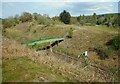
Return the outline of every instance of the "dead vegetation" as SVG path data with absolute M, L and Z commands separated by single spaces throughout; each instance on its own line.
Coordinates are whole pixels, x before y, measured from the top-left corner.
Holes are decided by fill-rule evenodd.
M 29 30 L 29 26 L 27 26 L 30 23 L 24 23 L 14 27 L 15 28 L 7 29 L 7 30 L 3 35 L 8 38 L 3 38 L 3 63 L 5 63 L 4 67 L 5 66 L 8 66 L 6 62 L 9 60 L 13 61 L 13 59 L 17 60 L 18 59 L 26 57 L 26 58 L 30 59 L 29 61 L 34 61 L 30 64 L 37 64 L 35 70 L 35 74 L 32 73 L 33 79 L 27 80 L 31 74 L 28 73 L 26 81 L 71 81 L 90 82 L 106 82 L 117 81 L 117 77 L 116 79 L 108 73 L 109 68 L 115 67 L 113 71 L 118 67 L 117 54 L 112 53 L 109 59 L 102 60 L 98 59 L 98 54 L 94 51 L 90 50 L 93 49 L 98 45 L 104 47 L 102 48 L 106 48 L 105 43 L 114 36 L 117 32 L 116 30 L 108 31 L 101 29 L 92 28 L 86 27 L 79 27 L 75 28 L 75 30 L 73 34 L 73 38 L 70 39 L 60 43 L 59 46 L 57 46 L 53 47 L 53 53 L 49 52 L 49 50 L 47 51 L 41 51 L 37 52 L 34 50 L 20 44 L 22 42 L 38 39 L 43 38 L 64 36 L 69 29 L 69 28 L 74 27 L 73 25 L 61 26 L 58 25 L 50 26 L 44 28 L 43 29 L 44 25 L 36 25 L 32 26 Z M 81 53 L 86 50 L 88 50 L 89 56 L 88 58 L 89 62 L 87 66 L 83 66 L 85 65 L 83 60 L 81 59 L 78 61 L 77 62 L 68 58 L 69 57 L 65 57 L 65 55 L 74 57 L 75 58 Z M 39 64 L 43 66 L 41 67 L 42 69 L 44 65 L 45 72 L 46 70 L 48 68 L 50 69 L 48 70 L 51 75 L 47 75 L 47 73 L 40 71 L 40 66 L 38 69 Z M 5 78 L 7 77 L 7 74 L 3 75 L 3 80 L 4 81 L 20 81 L 17 79 L 12 80 L 6 79 L 4 79 Z M 14 32 L 19 32 L 19 34 L 13 33 L 15 29 L 18 30 Z M 61 53 L 62 54 L 54 53 L 56 51 Z M 96 64 L 96 66 L 91 66 L 91 64 Z M 24 29 L 19 26 L 21 25 L 25 28 Z M 20 69 L 18 68 L 20 67 L 16 66 L 14 67 Z M 19 80 L 23 82 L 23 79 Z M 26 61 L 29 65 L 29 62 L 27 62 L 28 60 Z M 11 65 L 11 69 L 13 68 Z M 11 73 L 7 72 L 11 75 Z M 23 66 L 24 68 L 24 65 L 20 65 Z M 24 75 L 24 74 L 25 73 L 21 74 Z M 25 26 L 22 25 L 27 25 Z M 28 69 L 31 67 L 27 68 Z M 40 72 L 42 73 L 37 73 Z
M 12 59 L 14 60 L 21 59 L 21 63 L 22 61 L 21 57 L 26 57 L 30 60 L 33 61 L 34 64 L 40 63 L 40 65 L 45 66 L 47 67 L 45 68 L 50 68 L 52 70 L 56 70 L 56 73 L 61 74 L 64 78 L 65 76 L 65 80 L 63 81 L 81 81 L 86 82 L 93 81 L 93 82 L 97 81 L 102 82 L 107 82 L 105 81 L 109 82 L 112 81 L 107 74 L 107 73 L 96 68 L 89 65 L 85 67 L 80 61 L 76 62 L 67 58 L 62 57 L 62 55 L 49 52 L 50 51 L 46 51 L 34 52 L 34 50 L 32 50 L 24 46 L 20 46 L 22 45 L 16 43 L 15 41 L 11 41 L 7 39 L 5 40 L 8 40 L 4 42 L 5 44 L 3 46 L 3 65 L 4 63 L 3 72 L 5 67 L 9 66 L 11 65 L 7 65 L 7 63 L 6 62 Z M 42 75 L 35 75 L 35 77 L 33 73 L 34 78 L 29 81 L 38 81 L 38 77 L 39 79 L 39 81 L 49 81 L 52 79 L 49 76 L 45 75 L 46 76 Z M 4 75 L 6 73 L 3 73 L 3 77 L 3 81 L 10 81 L 9 79 L 7 80 L 5 79 L 7 75 Z M 53 81 L 59 80 L 60 81 L 59 79 L 52 78 Z M 19 69 L 19 66 L 17 66 L 15 67 L 14 68 L 18 69 Z M 23 67 L 27 64 L 23 65 L 19 65 L 22 67 Z M 18 80 L 11 80 L 14 81 L 20 81 Z M 11 73 L 8 73 L 12 75 L 12 70 Z M 9 69 L 13 69 L 13 68 L 13 67 L 12 67 Z M 23 71 L 25 70 L 21 70 L 21 72 Z M 29 76 L 29 72 L 25 72 L 28 73 Z M 11 66 L 14 66 L 14 64 L 12 65 Z M 21 81 L 23 81 L 22 78 Z M 16 73 L 18 73 L 17 71 Z M 51 74 L 53 74 L 52 72 Z M 107 75 L 107 79 L 106 77 Z

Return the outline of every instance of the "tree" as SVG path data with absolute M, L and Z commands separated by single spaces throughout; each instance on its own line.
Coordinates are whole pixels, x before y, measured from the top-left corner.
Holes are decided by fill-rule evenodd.
M 83 26 L 85 23 L 85 16 L 84 13 L 82 17 L 81 15 L 80 24 Z
M 16 26 L 16 24 L 19 24 L 18 18 L 17 20 L 15 17 L 10 17 L 2 20 L 3 28 L 8 28 L 9 27 Z
M 75 17 L 71 17 L 70 22 L 72 24 L 78 24 L 77 18 Z
M 97 21 L 97 18 L 96 13 L 93 13 L 92 20 L 92 24 L 95 25 L 96 25 Z
M 33 17 L 35 21 L 39 24 L 47 25 L 51 25 L 53 23 L 51 19 L 50 19 L 48 14 L 44 14 L 43 17 L 41 14 L 33 13 Z
M 35 13 L 33 13 L 33 17 L 36 21 L 39 14 Z
M 79 23 L 82 19 L 82 16 L 81 15 L 77 18 L 77 19 Z
M 97 20 L 97 25 L 99 25 L 103 24 L 105 20 L 104 16 L 99 16 Z
M 25 22 L 33 20 L 32 19 L 32 14 L 28 13 L 29 12 L 25 12 L 21 15 L 20 20 L 20 21 Z
M 14 18 L 15 19 L 15 23 L 18 24 L 19 24 L 19 15 L 16 14 Z
M 84 15 L 81 17 L 83 21 L 85 19 L 85 15 L 83 14 Z
M 71 17 L 70 13 L 65 10 L 61 13 L 60 12 L 59 18 L 60 16 L 60 21 L 64 22 L 65 24 L 69 24 L 70 23 L 70 19 Z
M 116 27 L 120 28 L 120 15 L 118 14 L 119 15 L 114 15 L 113 23 L 114 21 L 113 25 L 114 23 L 114 27 Z

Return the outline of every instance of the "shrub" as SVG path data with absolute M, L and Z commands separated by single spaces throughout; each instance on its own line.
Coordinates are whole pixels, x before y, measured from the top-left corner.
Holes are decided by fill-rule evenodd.
M 99 56 L 99 58 L 102 60 L 106 60 L 104 59 L 108 58 L 108 55 L 105 50 L 104 51 L 101 47 L 98 47 L 94 48 L 94 49 Z
M 19 24 L 19 21 L 13 17 L 8 17 L 10 18 L 4 19 L 2 20 L 3 28 L 6 28 L 14 26 L 17 24 Z
M 120 32 L 118 35 L 106 43 L 106 45 L 108 45 L 111 49 L 115 50 L 119 50 L 120 48 Z
M 73 28 L 70 28 L 70 29 L 67 36 L 68 38 L 72 38 L 73 34 Z
M 48 17 L 40 15 L 41 14 L 34 13 L 33 15 L 34 19 L 38 24 L 49 25 L 53 24 L 53 21 Z

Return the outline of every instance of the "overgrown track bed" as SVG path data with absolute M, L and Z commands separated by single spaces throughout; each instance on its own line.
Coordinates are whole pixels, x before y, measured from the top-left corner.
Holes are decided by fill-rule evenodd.
M 74 65 L 72 66 L 76 65 L 74 66 L 78 66 L 77 74 L 75 73 L 73 74 L 79 75 L 79 73 L 80 75 L 79 70 L 83 70 L 87 68 L 88 69 L 91 71 L 90 69 L 92 68 L 92 70 L 96 73 L 102 74 L 100 75 L 107 81 L 112 81 L 111 77 L 107 71 L 107 68 L 100 66 L 96 64 L 91 63 L 89 59 L 86 61 L 88 61 L 86 66 L 84 62 L 81 62 L 83 61 L 78 58 L 73 57 L 59 52 L 58 51 L 54 51 L 51 53 L 55 54 L 52 56 L 54 56 L 58 59 L 60 59 L 64 60 L 64 61 L 69 63 L 72 64 Z
M 70 62 L 74 60 L 75 61 L 80 61 L 80 60 L 74 57 L 61 53 L 57 51 L 53 51 L 53 53 L 58 54 L 60 54 L 57 56 L 62 56 L 59 58 L 62 58 L 70 61 Z
M 52 52 L 55 54 L 60 54 L 55 56 L 59 58 L 60 58 L 66 61 L 67 62 L 72 62 L 74 64 L 79 64 L 77 63 L 81 64 L 84 64 L 84 62 L 80 62 L 82 61 L 78 58 L 73 57 L 59 52 L 55 51 Z M 89 59 L 86 61 L 88 61 L 88 65 L 95 68 L 100 70 L 101 71 L 107 72 L 106 71 L 105 66 L 104 68 L 99 66 L 96 64 L 91 63 Z
M 44 54 L 46 54 L 45 57 L 43 57 L 44 59 L 45 61 L 46 59 L 46 64 L 48 67 L 52 67 L 53 69 L 53 67 L 61 71 L 61 73 L 62 73 L 67 76 L 71 78 L 75 79 L 79 81 L 89 81 L 89 79 L 92 81 L 104 81 L 108 82 L 112 81 L 111 76 L 107 73 L 105 69 L 101 68 L 99 68 L 99 66 L 92 65 L 88 63 L 89 64 L 85 65 L 84 62 L 81 62 L 83 61 L 74 57 L 68 56 L 70 55 L 62 54 L 59 52 L 54 51 L 52 52 L 47 51 L 47 53 L 45 50 Z M 40 52 L 42 53 L 42 51 Z M 44 55 L 40 56 L 42 57 L 42 56 Z M 58 67 L 57 65 L 58 63 Z

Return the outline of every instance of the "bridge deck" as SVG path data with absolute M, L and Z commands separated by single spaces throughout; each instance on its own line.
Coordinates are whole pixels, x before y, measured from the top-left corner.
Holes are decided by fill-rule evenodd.
M 24 45 L 32 45 L 45 43 L 58 41 L 60 40 L 64 40 L 64 37 L 59 37 L 57 38 L 45 38 L 38 40 L 34 40 L 30 42 L 22 43 Z

